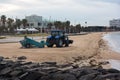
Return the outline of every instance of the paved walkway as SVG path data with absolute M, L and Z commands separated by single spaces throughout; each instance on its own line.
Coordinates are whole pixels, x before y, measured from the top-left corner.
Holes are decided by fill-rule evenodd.
M 15 42 L 19 42 L 19 41 L 24 39 L 24 37 L 7 37 L 4 39 L 0 39 L 0 43 L 10 43 Z M 39 41 L 43 38 L 41 37 L 29 37 L 29 38 Z M 45 38 L 45 37 L 44 36 L 44 38 Z
M 24 37 L 12 37 L 8 36 L 4 39 L 0 39 L 0 43 L 8 43 L 19 42 L 19 41 L 24 39 Z M 80 32 L 82 33 L 78 33 L 66 34 L 70 36 L 80 35 L 89 34 L 86 32 Z M 38 41 L 42 40 L 42 39 L 41 35 L 40 37 L 28 37 L 30 38 Z M 42 37 L 45 39 L 47 37 Z

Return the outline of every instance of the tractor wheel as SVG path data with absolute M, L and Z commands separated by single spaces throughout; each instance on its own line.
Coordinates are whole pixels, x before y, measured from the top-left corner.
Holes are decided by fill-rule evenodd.
M 53 47 L 53 45 L 50 41 L 50 39 L 48 39 L 46 40 L 47 46 L 48 47 Z
M 69 45 L 69 40 L 67 35 L 65 42 L 65 47 L 68 47 Z
M 56 47 L 63 47 L 63 41 L 61 39 L 57 39 L 59 40 L 56 40 Z
M 28 42 L 25 46 L 25 48 L 31 48 L 31 46 Z
M 53 44 L 49 44 L 49 45 L 46 46 L 48 47 L 53 47 Z
M 65 47 L 69 47 L 69 42 L 67 41 L 66 40 Z

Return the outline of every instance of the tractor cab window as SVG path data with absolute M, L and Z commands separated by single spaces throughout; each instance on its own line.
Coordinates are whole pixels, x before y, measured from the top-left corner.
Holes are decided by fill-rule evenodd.
M 52 34 L 50 35 L 55 36 L 59 34 L 59 33 L 54 31 L 50 33 Z
M 59 35 L 60 36 L 64 36 L 64 32 L 60 31 L 52 31 L 51 34 L 53 36 L 58 36 Z

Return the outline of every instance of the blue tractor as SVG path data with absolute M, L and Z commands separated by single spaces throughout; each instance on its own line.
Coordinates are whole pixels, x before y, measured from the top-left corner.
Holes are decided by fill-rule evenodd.
M 69 40 L 68 36 L 66 34 L 65 36 L 65 31 L 59 30 L 52 30 L 51 33 L 51 35 L 47 37 L 47 38 L 46 42 L 48 47 L 53 47 L 53 45 L 56 45 L 56 47 L 64 47 L 62 46 L 68 47 L 70 43 L 71 45 L 73 42 L 73 40 Z

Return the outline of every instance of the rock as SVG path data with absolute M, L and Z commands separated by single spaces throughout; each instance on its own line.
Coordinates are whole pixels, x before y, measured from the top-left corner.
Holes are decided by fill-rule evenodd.
M 0 63 L 0 71 L 6 67 L 6 64 Z
M 39 79 L 42 75 L 40 73 L 36 72 L 28 72 L 26 75 L 20 78 L 22 80 L 35 80 Z
M 31 68 L 25 70 L 29 71 L 40 71 L 42 69 L 39 67 L 35 68 Z
M 120 71 L 115 69 L 107 69 L 106 71 L 110 73 L 120 73 Z
M 79 68 L 79 65 L 75 64 L 77 65 L 72 65 L 73 68 Z
M 77 77 L 75 78 L 79 78 L 85 75 L 88 75 L 93 73 L 94 74 L 100 73 L 99 72 L 90 68 L 78 68 L 76 69 L 71 69 L 70 68 L 69 73 L 74 75 L 75 76 Z
M 26 60 L 28 58 L 25 56 L 21 56 L 16 59 L 20 60 Z
M 10 67 L 6 67 L 8 68 L 5 68 L 0 71 L 0 75 L 8 75 L 13 69 Z
M 51 74 L 46 76 L 41 77 L 39 80 L 77 80 L 75 76 L 67 73 L 64 74 L 60 73 L 62 74 L 58 73 L 53 73 L 55 74 Z
M 59 68 L 64 68 L 73 66 L 72 65 L 72 63 L 68 63 L 66 64 L 58 65 Z
M 107 80 L 105 79 L 110 80 L 120 80 L 120 73 L 112 73 L 104 75 L 99 75 L 94 79 L 92 80 Z
M 73 58 L 73 62 L 76 62 L 74 63 L 78 62 L 84 58 L 81 56 L 77 56 L 79 57 L 71 57 Z
M 48 75 L 44 76 L 43 76 L 38 80 L 53 80 L 51 74 Z
M 49 73 L 54 73 L 60 70 L 57 69 L 59 68 L 52 67 L 48 67 L 46 68 L 42 68 L 41 71 L 46 73 L 49 74 L 47 73 L 51 74 Z
M 71 74 L 66 73 L 64 74 L 54 74 L 52 78 L 52 80 L 77 80 L 75 76 Z
M 80 74 L 79 77 L 93 73 L 97 73 L 99 72 L 90 68 L 86 69 L 88 68 L 85 68 L 80 70 Z
M 11 60 L 5 60 L 6 64 L 7 62 L 6 66 L 9 67 L 13 66 L 15 62 L 14 62 Z
M 38 63 L 33 63 L 28 66 L 31 68 L 36 68 L 40 66 Z
M 4 57 L 0 56 L 0 61 L 3 61 Z
M 97 66 L 98 64 L 96 60 L 95 59 L 91 59 L 93 60 L 90 60 L 89 64 L 93 67 L 93 66 Z
M 69 73 L 73 75 L 77 78 L 81 75 L 81 70 L 80 72 L 81 68 L 76 68 L 78 69 L 71 69 L 70 68 Z
M 24 72 L 23 74 L 18 77 L 19 79 L 23 80 L 28 74 L 28 72 Z
M 27 65 L 32 64 L 32 62 L 21 62 L 21 65 Z
M 97 73 L 90 73 L 92 74 L 85 75 L 79 78 L 79 80 L 92 80 L 99 74 Z
M 9 57 L 5 57 L 4 59 L 11 59 Z
M 21 70 L 15 70 L 11 72 L 10 75 L 15 77 L 16 76 L 17 76 L 23 73 L 23 71 Z
M 21 79 L 14 77 L 16 78 L 12 78 L 11 80 L 19 80 Z
M 109 64 L 109 61 L 103 61 L 105 62 L 100 62 L 97 64 L 101 65 L 105 65 Z
M 58 63 L 54 62 L 44 62 L 40 64 L 47 64 L 56 65 Z
M 58 63 L 54 62 L 43 62 L 43 64 L 42 62 L 40 66 L 43 67 L 56 67 L 56 64 Z
M 65 64 L 61 65 L 57 65 L 57 63 L 55 62 L 44 62 L 40 64 L 38 63 L 28 62 L 22 61 L 18 61 L 6 60 L 3 58 L 1 58 L 0 65 L 0 80 L 120 80 L 120 71 L 119 71 L 115 69 L 105 69 L 97 67 L 92 67 L 95 66 L 96 66 L 96 61 L 91 61 L 91 64 L 94 66 L 85 66 L 79 67 L 79 66 L 72 63 Z M 23 58 L 20 58 L 20 60 L 23 60 Z
M 96 69 L 94 69 L 102 74 L 107 74 L 108 73 L 106 69 L 98 68 Z

